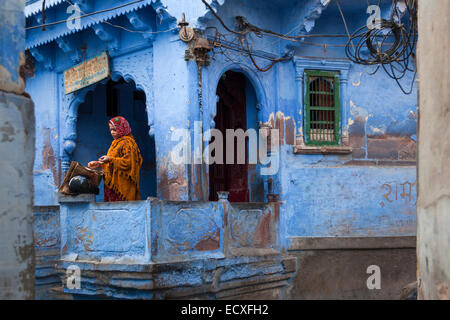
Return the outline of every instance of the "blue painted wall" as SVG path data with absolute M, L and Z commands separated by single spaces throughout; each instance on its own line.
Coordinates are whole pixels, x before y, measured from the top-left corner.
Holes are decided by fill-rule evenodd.
M 24 7 L 24 2 L 20 1 L 3 1 L 0 7 L 1 11 L 0 36 L 0 90 L 7 92 L 13 92 L 20 95 L 23 92 L 24 84 L 19 74 L 19 67 L 23 62 L 24 59 L 23 50 L 25 43 L 24 17 L 21 13 Z
M 371 69 L 347 63 L 343 47 L 327 47 L 325 53 L 322 45 L 294 44 L 268 37 L 261 39 L 254 37 L 254 49 L 279 56 L 294 48 L 297 59 L 310 57 L 310 68 L 316 68 L 323 61 L 328 61 L 324 65 L 348 64 L 341 103 L 343 132 L 353 152 L 347 155 L 315 155 L 295 154 L 293 145 L 301 141 L 303 124 L 301 68 L 295 60 L 276 64 L 268 73 L 256 72 L 247 57 L 232 52 L 230 59 L 217 52 L 209 66 L 203 68 L 203 126 L 205 130 L 213 127 L 216 110 L 216 88 L 222 73 L 231 70 L 244 73 L 255 93 L 247 95 L 249 105 L 259 105 L 259 113 L 248 113 L 248 119 L 257 117 L 258 122 L 272 124 L 281 130 L 280 171 L 273 176 L 274 192 L 279 193 L 282 203 L 280 215 L 283 238 L 298 236 L 411 235 L 415 233 L 415 162 L 417 97 L 416 93 L 406 96 L 382 70 L 374 75 L 367 74 Z M 95 117 L 95 124 L 79 115 L 78 106 L 85 102 L 88 89 L 68 95 L 63 92 L 63 71 L 78 63 L 81 56 L 80 45 L 87 43 L 86 59 L 107 50 L 111 53 L 112 78 L 131 81 L 146 94 L 145 124 L 150 126 L 150 136 L 142 135 L 143 144 L 155 142 L 155 165 L 150 174 L 156 177 L 156 188 L 150 186 L 148 193 L 167 200 L 197 200 L 201 199 L 200 170 L 199 166 L 177 165 L 170 162 L 170 150 L 178 143 L 171 140 L 172 132 L 178 128 L 193 129 L 194 121 L 200 121 L 197 68 L 195 62 L 183 60 L 187 45 L 180 41 L 176 30 L 152 35 L 115 28 L 104 24 L 106 35 L 98 31 L 97 24 L 86 20 L 80 32 L 68 34 L 61 43 L 64 26 L 51 27 L 47 34 L 37 29 L 27 33 L 27 43 L 36 61 L 36 75 L 27 82 L 27 89 L 36 104 L 38 138 L 36 144 L 37 158 L 35 164 L 35 205 L 57 204 L 55 191 L 64 167 L 70 159 L 77 158 L 87 161 L 87 154 L 95 155 L 109 146 L 105 122 Z M 289 1 L 249 1 L 228 0 L 213 2 L 218 13 L 230 27 L 234 27 L 234 16 L 241 15 L 257 26 L 281 32 L 289 32 L 295 27 L 301 32 L 345 34 L 345 29 L 334 1 L 310 0 L 293 4 Z M 167 0 L 159 2 L 144 1 L 137 11 L 145 22 L 140 31 L 163 31 L 174 27 L 184 11 L 191 25 L 203 29 L 214 26 L 224 30 L 201 2 Z M 366 22 L 365 4 L 340 1 L 351 31 Z M 137 31 L 130 14 L 139 6 L 131 6 L 96 18 L 109 19 L 114 23 Z M 95 146 L 86 147 L 91 130 L 101 132 Z M 345 45 L 346 38 L 320 40 L 313 39 L 317 43 Z M 95 9 L 124 2 L 123 1 L 95 2 Z M 28 25 L 35 25 L 39 16 L 29 9 Z M 267 176 L 251 188 L 263 188 L 267 196 Z M 54 5 L 51 10 L 59 15 L 66 9 L 63 5 Z M 411 197 L 401 189 L 411 183 Z M 268 60 L 256 58 L 260 66 L 267 66 Z M 406 74 L 405 84 L 412 79 L 412 74 Z

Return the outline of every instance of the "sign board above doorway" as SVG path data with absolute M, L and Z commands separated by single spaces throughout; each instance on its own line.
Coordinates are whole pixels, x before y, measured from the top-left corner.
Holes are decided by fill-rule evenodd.
M 65 94 L 68 94 L 93 84 L 102 80 L 110 76 L 110 72 L 109 57 L 108 52 L 103 52 L 103 53 L 91 59 L 85 61 L 69 69 L 64 72 L 64 78 Z

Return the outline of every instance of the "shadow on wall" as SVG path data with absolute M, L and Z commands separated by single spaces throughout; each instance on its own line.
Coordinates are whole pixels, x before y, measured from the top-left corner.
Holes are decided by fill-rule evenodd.
M 149 127 L 147 123 L 146 102 L 146 97 L 144 92 L 136 89 L 134 83 L 128 83 L 122 78 L 117 82 L 110 80 L 96 86 L 94 90 L 87 93 L 84 102 L 78 107 L 77 136 L 77 146 L 74 152 L 72 160 L 80 163 L 86 166 L 89 161 L 95 160 L 106 154 L 112 142 L 112 138 L 109 131 L 108 122 L 112 117 L 119 115 L 127 119 L 132 129 L 132 133 L 141 152 L 143 158 L 143 162 L 140 173 L 140 179 L 141 199 L 145 199 L 150 196 L 156 197 L 156 163 L 155 144 L 154 137 L 149 136 Z M 103 183 L 100 186 L 100 192 L 96 199 L 99 202 L 104 200 Z

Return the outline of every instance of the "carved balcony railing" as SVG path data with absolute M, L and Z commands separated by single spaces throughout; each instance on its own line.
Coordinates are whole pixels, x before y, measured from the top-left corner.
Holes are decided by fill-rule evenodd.
M 237 296 L 238 292 L 250 294 L 266 287 L 270 297 L 278 297 L 295 269 L 295 261 L 282 252 L 279 242 L 279 204 L 275 196 L 271 196 L 268 203 L 230 203 L 227 199 L 227 193 L 221 193 L 217 202 L 164 201 L 156 199 L 141 201 L 102 203 L 96 203 L 90 195 L 60 198 L 61 248 L 61 259 L 57 267 L 66 293 L 85 295 L 104 295 L 119 298 L 146 298 L 205 297 L 216 298 Z M 83 280 L 80 288 L 67 287 L 68 271 L 73 264 L 80 268 Z

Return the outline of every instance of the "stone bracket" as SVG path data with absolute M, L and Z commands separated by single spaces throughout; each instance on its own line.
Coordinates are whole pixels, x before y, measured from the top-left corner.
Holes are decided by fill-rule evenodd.
M 153 41 L 156 34 L 152 33 L 156 31 L 156 27 L 154 23 L 152 23 L 155 19 L 147 12 L 133 11 L 128 13 L 127 12 L 127 17 L 130 23 L 136 30 L 141 31 L 144 38 L 149 41 Z
M 39 63 L 47 70 L 52 70 L 54 67 L 54 63 L 52 55 L 50 52 L 50 49 L 47 45 L 46 47 L 34 48 L 30 49 L 29 51 L 35 60 Z
M 61 50 L 65 53 L 69 53 L 73 62 L 73 63 L 77 63 L 81 62 L 82 58 L 81 50 L 80 49 L 76 47 L 76 42 L 68 37 L 63 37 L 61 38 L 56 39 L 56 42 Z
M 120 34 L 111 26 L 106 25 L 102 24 L 97 24 L 92 26 L 92 28 L 97 36 L 103 41 L 107 42 L 108 44 L 108 48 L 113 51 L 115 51 L 119 49 L 119 42 L 118 37 Z

